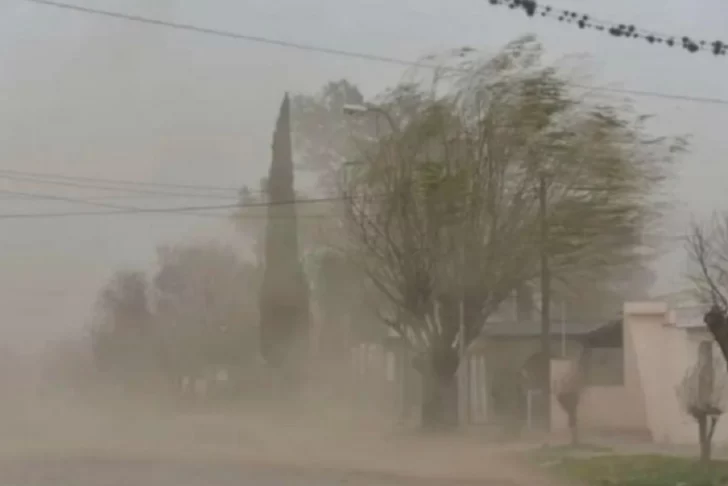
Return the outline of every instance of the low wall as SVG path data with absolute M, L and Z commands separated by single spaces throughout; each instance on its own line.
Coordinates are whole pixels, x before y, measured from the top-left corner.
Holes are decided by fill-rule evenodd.
M 638 404 L 634 400 L 627 387 L 623 386 L 592 386 L 584 389 L 579 408 L 579 424 L 582 429 L 602 432 L 643 433 L 646 429 L 646 425 Z M 568 429 L 568 418 L 554 396 L 552 402 L 552 431 L 556 433 L 565 433 Z M 553 382 L 557 383 L 569 369 L 569 362 L 564 360 L 554 360 L 552 367 Z

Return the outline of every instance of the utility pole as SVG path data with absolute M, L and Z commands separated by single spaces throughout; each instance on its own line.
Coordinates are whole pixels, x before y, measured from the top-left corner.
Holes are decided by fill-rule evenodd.
M 459 359 L 459 364 L 458 375 L 459 381 L 458 392 L 459 417 L 461 425 L 468 426 L 470 422 L 470 361 L 468 354 L 466 337 L 465 304 L 466 280 L 465 274 L 466 262 L 466 256 L 465 245 L 462 245 L 459 255 L 460 278 L 459 301 L 459 345 L 458 349 Z
M 541 172 L 539 183 L 539 204 L 540 234 L 541 292 L 541 352 L 543 361 L 541 367 L 542 377 L 541 384 L 543 424 L 547 432 L 550 431 L 551 417 L 551 324 L 550 320 L 551 282 L 548 254 L 548 238 L 547 187 L 546 174 Z
M 460 368 L 460 388 L 461 392 L 459 398 L 461 422 L 463 426 L 468 426 L 470 422 L 470 359 L 467 352 L 466 339 L 465 312 L 464 299 L 461 295 L 459 306 L 459 333 L 460 337 L 459 344 Z

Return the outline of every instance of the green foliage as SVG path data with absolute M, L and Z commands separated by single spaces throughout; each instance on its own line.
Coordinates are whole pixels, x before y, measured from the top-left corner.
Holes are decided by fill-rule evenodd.
M 440 63 L 436 70 L 413 70 L 404 81 L 374 98 L 367 111 L 351 117 L 344 113 L 344 104 L 363 104 L 363 97 L 357 88 L 344 80 L 330 83 L 314 96 L 296 96 L 293 101 L 294 141 L 300 161 L 320 175 L 324 191 L 344 194 L 346 242 L 338 225 L 332 225 L 324 243 L 341 250 L 379 294 L 380 317 L 421 353 L 419 362 L 457 363 L 457 346 L 461 336 L 467 344 L 478 336 L 486 320 L 518 289 L 539 277 L 540 225 L 537 191 L 541 177 L 546 175 L 549 236 L 547 244 L 557 297 L 585 303 L 576 313 L 612 313 L 643 271 L 653 252 L 644 242 L 659 221 L 664 204 L 658 191 L 669 176 L 672 161 L 685 149 L 684 139 L 648 136 L 647 117 L 634 113 L 624 100 L 591 99 L 569 89 L 567 77 L 554 65 L 544 65 L 541 45 L 528 35 L 509 44 L 495 56 L 480 59 L 472 49 L 457 49 L 426 59 L 427 64 Z M 460 336 L 458 319 L 462 301 L 466 335 Z M 650 284 L 641 279 L 637 294 Z
M 718 461 L 706 464 L 687 458 L 656 455 L 640 455 L 630 456 L 609 455 L 585 459 L 568 458 L 553 466 L 553 471 L 565 478 L 582 482 L 588 486 L 673 486 L 677 485 L 694 486 L 715 486 L 728 484 L 728 462 Z
M 350 342 L 380 342 L 386 337 L 386 329 L 377 313 L 382 304 L 380 295 L 368 284 L 365 276 L 357 266 L 352 256 L 342 252 L 329 249 L 324 249 L 310 257 L 312 292 L 312 298 L 317 302 L 320 313 L 320 318 L 327 334 L 332 333 L 338 334 L 338 352 L 348 355 Z
M 261 353 L 270 365 L 276 368 L 285 367 L 290 374 L 301 367 L 299 356 L 304 350 L 310 325 L 309 288 L 300 259 L 296 208 L 292 203 L 295 199 L 290 118 L 290 100 L 286 93 L 282 103 L 273 138 L 273 156 L 270 168 L 267 189 L 268 200 L 267 215 L 263 276 L 260 289 L 259 302 Z
M 101 291 L 91 336 L 96 365 L 100 370 L 127 380 L 156 374 L 174 378 L 202 373 L 212 367 L 237 367 L 251 365 L 257 354 L 257 292 L 260 280 L 256 267 L 243 262 L 231 248 L 215 244 L 161 247 L 158 251 L 158 267 L 150 279 L 141 271 L 119 271 Z
M 614 455 L 614 450 L 612 447 L 587 443 L 582 443 L 577 444 L 545 445 L 529 450 L 524 454 L 523 459 L 528 462 L 541 467 L 554 468 L 558 469 L 566 459 L 572 458 L 599 457 L 605 455 Z
M 639 266 L 646 260 L 643 236 L 659 218 L 657 193 L 682 142 L 647 137 L 644 117 L 604 104 L 595 104 L 570 92 L 565 78 L 554 66 L 542 66 L 542 47 L 530 36 L 512 42 L 493 58 L 479 59 L 457 52 L 428 83 L 406 84 L 385 94 L 379 101 L 400 123 L 398 129 L 362 147 L 357 158 L 364 173 L 350 180 L 349 223 L 372 282 L 402 312 L 393 325 L 406 333 L 414 346 L 429 350 L 436 340 L 441 347 L 453 347 L 458 337 L 456 308 L 462 294 L 465 300 L 467 341 L 474 339 L 489 316 L 519 287 L 538 277 L 540 244 L 537 189 L 543 176 L 547 183 L 548 252 L 554 277 L 563 288 L 579 288 L 583 283 L 610 279 L 621 271 Z
M 94 360 L 99 369 L 119 375 L 133 373 L 139 369 L 151 366 L 155 359 L 150 347 L 150 338 L 153 332 L 147 280 L 143 272 L 133 271 L 119 271 L 113 275 L 107 284 L 101 289 L 96 305 L 96 315 L 91 333 Z
M 213 366 L 236 366 L 249 364 L 257 352 L 257 291 L 259 280 L 259 271 L 252 265 L 243 262 L 230 247 L 214 244 L 161 247 L 158 252 L 158 270 L 152 279 L 155 299 L 155 320 L 160 339 L 160 355 L 164 357 L 166 366 L 177 372 L 187 369 L 191 372 Z
M 361 104 L 364 100 L 358 88 L 344 79 L 327 83 L 318 93 L 311 95 L 298 94 L 292 98 L 291 111 L 294 149 L 300 162 L 299 166 L 304 169 L 313 171 L 318 175 L 320 187 L 327 191 L 334 191 L 339 188 L 337 176 L 343 163 L 355 153 L 352 134 L 359 136 L 365 133 L 374 133 L 374 127 L 369 119 L 347 116 L 344 112 L 344 106 L 348 104 Z

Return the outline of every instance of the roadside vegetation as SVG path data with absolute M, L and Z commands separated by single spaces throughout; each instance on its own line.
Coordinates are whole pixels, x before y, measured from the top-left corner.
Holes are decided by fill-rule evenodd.
M 547 467 L 559 477 L 570 482 L 587 486 L 708 486 L 728 485 L 728 461 L 715 461 L 708 463 L 701 463 L 692 458 L 661 455 L 613 455 L 609 454 L 590 457 L 566 457 L 559 461 L 551 462 Z

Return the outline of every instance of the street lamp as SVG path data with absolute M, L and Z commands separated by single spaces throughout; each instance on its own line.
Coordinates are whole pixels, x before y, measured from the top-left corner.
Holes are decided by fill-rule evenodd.
M 394 367 L 399 369 L 399 389 L 400 421 L 406 422 L 409 408 L 408 389 L 408 380 L 409 356 L 404 337 L 390 328 L 385 342 L 391 345 L 395 358 L 395 364 L 398 360 L 400 365 Z M 343 110 L 344 114 L 350 116 L 362 116 L 368 114 L 372 114 L 379 115 L 385 118 L 392 132 L 398 136 L 401 132 L 400 127 L 395 121 L 389 111 L 382 107 L 371 103 L 365 103 L 363 104 L 348 104 L 344 105 Z M 363 162 L 355 161 L 347 161 L 342 168 L 345 174 L 349 175 L 347 169 L 358 166 L 363 165 Z
M 551 291 L 551 276 L 548 249 L 549 228 L 548 223 L 547 188 L 548 176 L 547 172 L 540 172 L 539 177 L 538 199 L 539 203 L 540 243 L 539 241 L 541 302 L 541 350 L 543 361 L 541 370 L 543 374 L 541 383 L 543 400 L 543 420 L 546 430 L 550 433 L 551 425 L 551 323 L 550 317 Z
M 366 105 L 358 104 L 346 104 L 343 108 L 343 112 L 347 115 L 351 116 L 366 113 L 370 110 L 368 108 Z
M 396 133 L 400 131 L 398 124 L 394 120 L 391 114 L 384 108 L 375 104 L 369 103 L 365 103 L 363 104 L 348 104 L 344 105 L 343 110 L 344 114 L 351 116 L 357 116 L 372 113 L 383 116 L 387 121 L 392 131 Z

